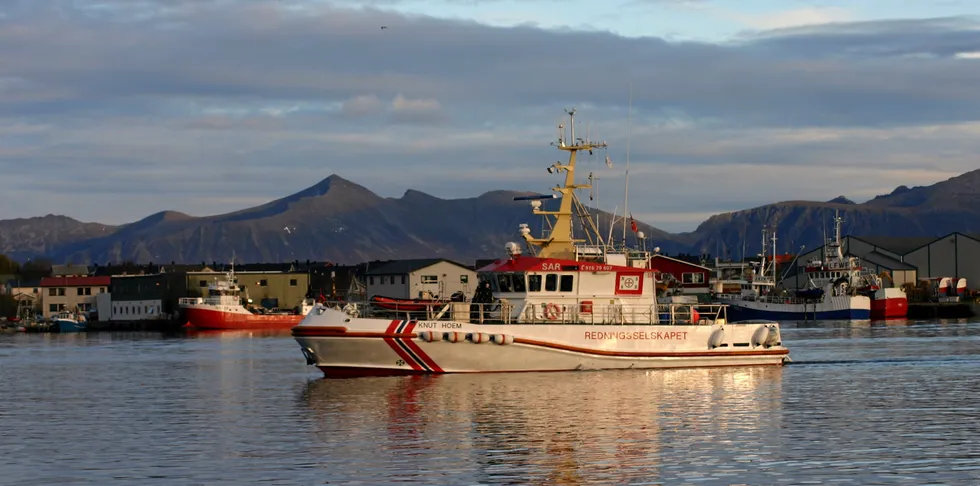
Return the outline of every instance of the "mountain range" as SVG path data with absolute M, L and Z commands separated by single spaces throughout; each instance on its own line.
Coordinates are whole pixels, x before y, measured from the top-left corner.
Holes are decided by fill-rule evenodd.
M 532 215 L 526 201 L 513 201 L 514 197 L 533 193 L 509 191 L 491 191 L 474 198 L 442 199 L 410 189 L 400 198 L 383 198 L 364 187 L 333 174 L 312 187 L 263 205 L 221 215 L 198 217 L 172 211 L 162 211 L 135 222 L 118 226 L 83 222 L 57 215 L 0 221 L 0 252 L 17 260 L 44 257 L 56 262 L 86 263 L 161 262 L 267 262 L 311 260 L 353 263 L 376 259 L 443 257 L 467 263 L 478 259 L 500 257 L 507 241 L 519 241 L 518 224 L 527 223 L 536 235 L 544 222 Z M 637 221 L 638 229 L 646 234 L 647 248 L 659 247 L 664 253 L 704 253 L 735 259 L 760 252 L 762 227 L 776 224 L 781 252 L 796 252 L 802 244 L 811 249 L 818 246 L 832 229 L 834 211 L 842 212 L 844 234 L 875 236 L 940 236 L 953 232 L 980 233 L 980 169 L 932 185 L 910 188 L 903 186 L 859 205 L 843 196 L 825 202 L 788 201 L 712 216 L 692 232 L 673 234 Z M 612 215 L 591 209 L 601 228 L 608 228 Z M 548 200 L 544 209 L 557 205 L 557 200 Z

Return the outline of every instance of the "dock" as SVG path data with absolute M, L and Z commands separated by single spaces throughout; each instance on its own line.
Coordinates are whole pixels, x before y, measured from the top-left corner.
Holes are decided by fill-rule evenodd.
M 977 304 L 972 302 L 908 302 L 908 319 L 915 319 L 946 318 L 948 319 L 969 318 L 977 316 L 976 308 Z

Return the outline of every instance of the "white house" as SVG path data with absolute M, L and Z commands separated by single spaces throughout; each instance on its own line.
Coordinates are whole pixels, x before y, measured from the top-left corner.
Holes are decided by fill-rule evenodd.
M 445 259 L 414 259 L 382 262 L 376 266 L 369 266 L 365 274 L 368 298 L 378 295 L 388 297 L 405 299 L 422 297 L 427 294 L 432 298 L 448 298 L 457 291 L 462 291 L 468 299 L 472 296 L 477 284 L 476 272 L 472 269 L 456 262 Z

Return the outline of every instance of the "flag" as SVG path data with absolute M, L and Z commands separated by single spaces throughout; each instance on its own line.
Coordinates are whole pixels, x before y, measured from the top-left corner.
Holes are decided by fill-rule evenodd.
M 605 163 L 607 166 L 607 167 L 611 169 L 612 167 L 612 162 L 609 156 L 607 154 L 605 158 Z
M 637 225 L 635 221 L 632 217 L 631 213 L 630 212 L 630 217 L 631 227 L 633 232 L 637 232 L 638 230 Z

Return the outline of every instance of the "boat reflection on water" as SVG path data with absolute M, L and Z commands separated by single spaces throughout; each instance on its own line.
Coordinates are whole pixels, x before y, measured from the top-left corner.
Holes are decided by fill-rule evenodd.
M 192 328 L 187 328 L 183 331 L 183 335 L 190 338 L 257 338 L 280 337 L 291 337 L 289 329 L 248 330 L 207 330 Z
M 375 446 L 357 449 L 362 468 L 378 468 L 379 477 L 405 476 L 409 470 L 413 476 L 438 482 L 487 483 L 578 484 L 597 481 L 619 484 L 634 480 L 650 481 L 728 475 L 740 460 L 769 454 L 758 441 L 745 439 L 778 432 L 782 418 L 782 366 L 602 372 L 415 376 L 311 381 L 304 390 L 300 401 L 311 410 L 312 426 L 334 462 L 343 458 L 334 456 L 358 442 Z M 699 461 L 699 451 L 710 445 L 731 461 Z M 390 470 L 398 462 L 399 471 Z

